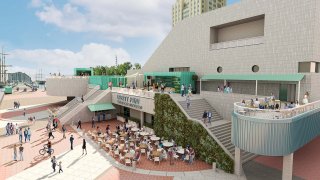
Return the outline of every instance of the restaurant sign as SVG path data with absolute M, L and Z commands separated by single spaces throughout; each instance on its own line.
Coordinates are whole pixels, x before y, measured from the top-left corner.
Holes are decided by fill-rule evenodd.
M 117 100 L 118 104 L 137 109 L 141 109 L 143 108 L 140 104 L 140 98 L 130 96 L 121 94 L 117 94 Z

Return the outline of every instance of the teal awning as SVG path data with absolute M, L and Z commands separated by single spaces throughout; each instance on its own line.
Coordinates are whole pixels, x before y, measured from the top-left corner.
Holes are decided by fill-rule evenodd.
M 96 104 L 88 105 L 89 110 L 92 112 L 98 111 L 111 110 L 115 109 L 115 107 L 110 103 L 106 103 L 102 104 Z
M 179 77 L 189 75 L 193 76 L 192 75 L 196 73 L 193 72 L 189 72 L 185 71 L 187 72 L 146 72 L 145 71 L 144 76 L 155 76 L 162 77 L 160 76 L 164 77 L 165 76 L 170 77 L 174 76 L 175 77 Z
M 205 75 L 200 79 L 203 80 L 249 80 L 268 81 L 300 81 L 304 78 L 304 74 L 249 74 L 251 75 L 245 74 L 214 74 L 210 75 Z

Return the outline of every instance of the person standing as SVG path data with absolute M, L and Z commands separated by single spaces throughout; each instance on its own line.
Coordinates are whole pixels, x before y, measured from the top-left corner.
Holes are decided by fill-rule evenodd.
M 49 140 L 52 136 L 54 140 L 54 138 L 53 133 L 51 129 L 50 127 L 48 135 L 49 136 L 48 138 Z
M 66 129 L 64 125 L 62 126 L 63 138 L 64 139 L 66 139 L 65 132 L 66 134 Z
M 62 172 L 63 172 L 62 167 L 62 162 L 60 160 L 59 165 L 59 173 Z
M 183 83 L 181 86 L 181 95 L 183 98 L 184 94 L 184 90 L 185 88 Z
M 19 132 L 19 127 L 17 123 L 16 124 L 15 128 L 16 130 L 16 134 L 20 133 Z
M 84 99 L 83 94 L 81 98 L 82 104 L 84 101 Z
M 31 139 L 31 130 L 29 126 L 27 133 L 29 143 Z
M 19 142 L 22 143 L 22 128 L 20 128 L 19 131 Z
M 94 117 L 92 117 L 92 123 L 91 121 L 92 125 L 92 128 L 95 128 L 95 124 Z
M 28 135 L 28 131 L 25 127 L 24 134 L 24 135 L 25 143 L 26 143 Z
M 203 122 L 206 126 L 207 113 L 207 111 L 204 111 L 203 115 L 202 119 L 203 117 Z
M 56 170 L 55 167 L 56 169 L 56 159 L 54 155 L 51 160 L 52 164 L 53 172 L 57 171 Z
M 80 128 L 81 130 L 81 120 L 79 119 L 77 127 L 77 129 Z
M 73 144 L 74 138 L 72 134 L 70 138 L 71 150 L 73 150 Z
M 22 145 L 21 143 L 19 149 L 20 161 L 23 161 L 23 153 L 24 147 Z
M 208 120 L 208 124 L 209 122 L 211 126 L 212 113 L 209 111 L 207 114 Z
M 83 143 L 82 148 L 83 152 L 82 154 L 83 156 L 85 150 L 86 154 L 87 155 L 86 142 L 85 138 L 84 140 L 83 138 Z
M 187 95 L 186 100 L 187 105 L 187 109 L 189 109 L 190 105 L 190 99 L 189 95 Z
M 14 161 L 17 161 L 17 145 L 15 143 L 13 149 L 14 156 L 13 160 L 14 158 Z
M 24 107 L 23 116 L 26 116 L 26 109 Z

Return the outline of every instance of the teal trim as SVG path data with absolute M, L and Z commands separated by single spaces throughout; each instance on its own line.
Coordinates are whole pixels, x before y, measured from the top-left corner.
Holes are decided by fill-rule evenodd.
M 116 108 L 110 103 L 105 103 L 103 104 L 96 104 L 88 105 L 89 110 L 92 112 L 101 111 L 108 110 L 112 110 Z
M 232 143 L 236 146 L 246 151 L 261 155 L 272 156 L 284 156 L 294 152 L 305 145 L 311 141 L 320 134 L 320 108 L 313 110 L 294 117 L 292 118 L 279 120 L 275 119 L 260 119 L 246 116 L 238 114 L 233 111 L 232 118 Z
M 94 73 L 93 68 L 74 68 L 74 76 L 78 76 L 82 73 L 89 73 L 91 77 L 92 76 L 94 75 Z
M 121 82 L 122 83 L 122 87 L 126 87 L 125 86 L 127 82 L 127 79 L 123 76 L 90 76 L 89 79 L 89 84 L 96 85 L 100 85 L 100 89 L 103 90 L 109 89 L 108 88 L 108 83 L 111 81 L 113 85 L 113 87 L 119 87 L 119 83 Z
M 249 80 L 268 81 L 290 81 L 288 82 L 295 81 L 300 81 L 304 78 L 304 74 L 214 74 L 210 75 L 205 75 L 200 79 L 203 80 Z
M 191 85 L 193 88 L 194 91 L 195 89 L 195 82 L 192 77 L 197 74 L 194 73 L 196 72 L 147 72 L 145 73 L 144 74 L 144 81 L 147 82 L 147 76 L 149 76 L 154 77 L 155 83 L 164 82 L 168 88 L 169 87 L 175 88 L 175 92 L 180 93 L 182 83 L 188 87 L 191 83 Z M 152 84 L 149 85 L 152 86 Z

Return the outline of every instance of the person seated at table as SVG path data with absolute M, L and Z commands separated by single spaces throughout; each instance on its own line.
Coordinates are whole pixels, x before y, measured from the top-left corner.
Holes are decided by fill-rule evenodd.
M 184 149 L 184 154 L 182 156 L 182 160 L 184 160 L 187 154 L 188 156 L 189 152 L 189 147 L 188 147 Z
M 168 157 L 166 150 L 163 149 L 160 156 L 160 161 L 164 160 L 162 159 L 167 159 L 167 155 Z
M 254 100 L 252 98 L 250 102 L 250 107 L 254 107 Z
M 101 134 L 101 130 L 99 126 L 97 126 L 97 135 L 100 136 Z
M 254 106 L 255 108 L 259 108 L 260 104 L 260 102 L 257 97 L 256 100 L 254 102 Z
M 161 139 L 159 142 L 158 148 L 160 149 L 163 148 L 163 143 Z
M 145 139 L 143 139 L 141 143 L 142 144 L 147 144 L 147 140 Z
M 294 108 L 295 105 L 294 105 L 292 101 L 288 106 L 288 108 Z
M 241 104 L 239 105 L 241 106 L 245 106 L 246 104 L 245 105 L 245 100 L 242 100 Z
M 295 107 L 299 107 L 300 105 L 299 106 L 299 102 L 300 101 L 296 100 L 294 106 Z
M 288 109 L 289 107 L 287 103 L 284 103 L 284 109 Z
M 136 151 L 134 155 L 134 160 L 137 161 L 139 159 L 141 154 L 140 155 L 140 151 Z
M 129 150 L 130 154 L 134 155 L 135 154 L 135 150 L 132 148 L 130 148 L 130 152 Z
M 275 105 L 275 109 L 278 110 L 279 110 L 280 107 L 278 103 Z

